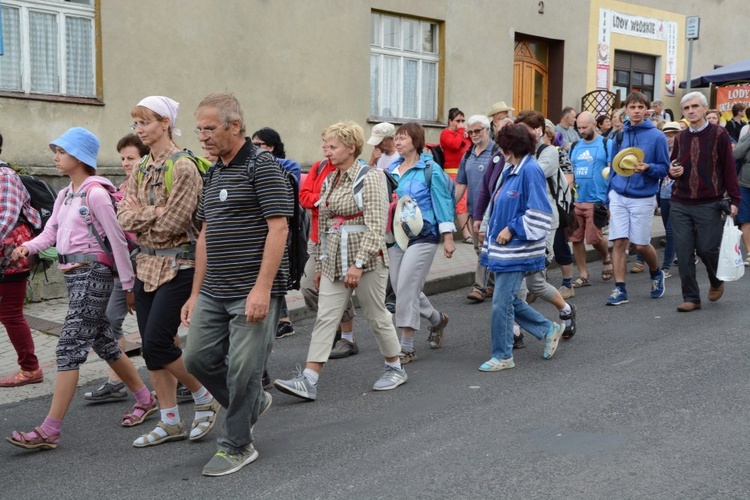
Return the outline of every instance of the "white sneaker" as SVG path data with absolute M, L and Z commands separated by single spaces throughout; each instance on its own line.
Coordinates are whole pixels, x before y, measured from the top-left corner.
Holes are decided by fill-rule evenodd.
M 406 382 L 408 378 L 404 368 L 397 369 L 390 366 L 386 365 L 385 371 L 378 381 L 374 385 L 372 389 L 378 391 L 391 390 Z

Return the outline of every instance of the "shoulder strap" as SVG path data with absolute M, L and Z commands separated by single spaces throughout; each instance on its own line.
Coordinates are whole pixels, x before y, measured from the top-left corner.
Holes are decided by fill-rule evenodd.
M 363 165 L 358 172 L 353 182 L 352 186 L 352 190 L 355 202 L 360 210 L 362 210 L 364 206 L 364 202 L 362 193 L 363 187 L 364 179 L 371 169 L 368 165 Z
M 549 145 L 543 143 L 539 145 L 536 150 L 536 158 L 540 157 L 539 156 L 548 146 Z
M 426 166 L 423 172 L 425 177 L 425 181 L 428 191 L 432 192 L 431 189 L 433 170 L 433 160 L 425 160 Z
M 579 140 L 575 140 L 571 145 L 571 146 L 568 151 L 569 151 L 570 154 L 568 155 L 572 157 L 572 153 L 574 149 L 579 142 Z
M 170 157 L 165 164 L 164 181 L 164 185 L 168 195 L 171 194 L 171 191 L 173 183 L 173 167 L 176 162 L 183 157 L 187 157 L 197 166 L 198 162 L 197 158 L 189 151 L 185 150 L 179 150 Z
M 608 143 L 609 140 L 605 137 L 602 137 L 604 150 L 605 154 L 606 162 L 609 163 Z
M 321 160 L 317 168 L 316 176 L 317 175 L 319 176 L 327 164 L 328 162 L 328 158 Z

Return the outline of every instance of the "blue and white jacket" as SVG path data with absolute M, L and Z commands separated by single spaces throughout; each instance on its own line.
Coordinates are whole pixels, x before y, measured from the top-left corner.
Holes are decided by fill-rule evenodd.
M 404 160 L 402 156 L 389 165 L 388 170 L 398 182 L 398 186 L 395 192 L 399 198 L 407 194 L 416 201 L 421 211 L 424 223 L 423 228 L 418 236 L 410 240 L 409 245 L 420 242 L 440 243 L 440 234 L 455 231 L 455 208 L 449 187 L 446 182 L 446 177 L 442 169 L 433 159 L 431 155 L 423 153 L 415 165 L 402 175 L 399 169 Z M 428 191 L 425 176 L 425 169 L 429 161 L 433 163 L 431 186 Z
M 481 264 L 494 272 L 534 272 L 544 269 L 546 262 L 546 238 L 551 229 L 552 221 L 552 209 L 547 196 L 545 175 L 533 156 L 527 155 L 516 165 L 508 165 L 503 172 L 499 183 L 500 187 L 494 190 L 490 207 L 489 221 L 481 255 Z M 513 237 L 508 243 L 501 245 L 497 242 L 498 235 L 507 226 Z

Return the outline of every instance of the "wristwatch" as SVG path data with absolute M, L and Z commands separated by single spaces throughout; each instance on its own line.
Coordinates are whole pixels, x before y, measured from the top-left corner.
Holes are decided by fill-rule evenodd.
M 357 269 L 364 269 L 365 265 L 364 264 L 361 260 L 355 260 L 354 265 Z

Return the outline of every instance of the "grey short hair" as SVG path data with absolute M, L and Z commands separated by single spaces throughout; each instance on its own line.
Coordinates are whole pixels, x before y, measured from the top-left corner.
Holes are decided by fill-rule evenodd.
M 682 97 L 680 103 L 681 109 L 686 102 L 693 99 L 698 98 L 701 105 L 707 107 L 708 105 L 707 100 L 704 94 L 698 91 L 694 91 L 689 93 Z
M 481 124 L 483 128 L 487 129 L 490 128 L 490 122 L 487 116 L 483 115 L 473 115 L 467 119 L 466 126 L 468 127 L 477 123 Z
M 655 99 L 657 100 L 653 100 L 651 103 L 652 107 L 654 105 L 659 105 L 663 107 L 664 105 L 663 101 L 659 99 Z

